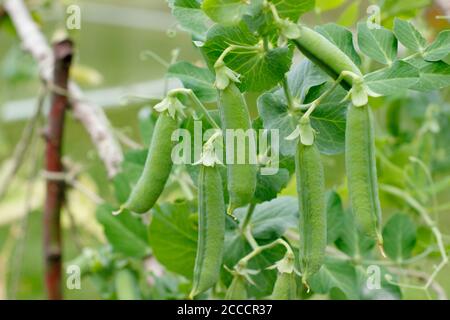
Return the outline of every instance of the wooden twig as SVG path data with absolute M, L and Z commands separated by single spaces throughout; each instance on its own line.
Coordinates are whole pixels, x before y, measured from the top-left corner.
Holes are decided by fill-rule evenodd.
M 62 250 L 61 227 L 60 217 L 65 197 L 65 185 L 64 181 L 47 180 L 46 185 L 46 197 L 44 211 L 44 243 L 45 265 L 45 280 L 48 298 L 52 300 L 57 300 L 62 299 L 61 274 L 62 274 Z M 48 117 L 48 128 L 46 134 L 46 143 L 45 166 L 47 172 L 56 173 L 61 173 L 64 171 L 62 161 L 62 151 L 64 127 L 65 114 L 69 104 L 67 96 L 57 93 L 53 93 L 52 98 L 52 105 Z M 69 40 L 64 40 L 54 44 L 54 74 L 53 78 L 58 87 L 67 88 L 68 84 L 70 65 L 72 60 L 73 50 L 72 42 Z
M 82 123 L 89 135 L 98 153 L 106 168 L 109 177 L 113 177 L 119 172 L 120 164 L 123 159 L 123 154 L 120 146 L 115 139 L 109 123 L 102 109 L 96 105 L 85 100 L 82 92 L 78 86 L 73 82 L 69 82 L 67 89 L 70 94 L 70 100 L 74 116 Z M 37 62 L 40 76 L 46 83 L 53 83 L 52 72 L 54 67 L 53 62 L 53 53 L 46 40 L 33 20 L 25 5 L 23 0 L 5 0 L 3 5 L 11 19 L 18 34 L 22 42 L 23 48 L 31 54 Z

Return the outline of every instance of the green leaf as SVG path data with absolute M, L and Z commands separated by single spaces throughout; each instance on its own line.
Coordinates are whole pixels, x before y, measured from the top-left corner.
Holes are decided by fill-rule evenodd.
M 157 115 L 152 110 L 152 108 L 148 107 L 144 107 L 139 111 L 138 116 L 139 126 L 141 138 L 145 146 L 148 147 L 150 144 L 152 137 L 154 128 L 156 124 L 157 119 Z
M 391 31 L 384 28 L 383 27 L 370 29 L 369 28 L 366 22 L 359 22 L 358 25 L 358 43 L 361 51 L 366 55 L 376 61 L 380 62 L 380 63 L 389 65 L 393 63 L 397 56 L 397 47 L 398 45 L 397 40 Z
M 391 283 L 386 280 L 386 276 L 392 276 L 393 280 L 398 282 L 397 277 L 392 275 L 388 269 L 378 265 L 365 265 L 356 267 L 357 279 L 357 287 L 360 288 L 360 299 L 365 300 L 399 300 L 402 296 L 400 287 Z
M 358 1 L 353 1 L 345 10 L 340 16 L 337 23 L 343 26 L 349 27 L 354 25 L 358 19 L 360 10 L 360 6 L 361 2 L 357 0 Z
M 346 111 L 347 102 L 341 103 L 346 94 L 344 90 L 339 88 L 326 97 L 320 105 L 315 110 L 310 118 L 311 124 L 317 133 L 316 138 L 316 142 L 320 151 L 325 154 L 337 154 L 343 152 L 345 144 L 345 133 Z M 291 112 L 289 112 L 285 96 L 281 89 L 274 93 L 266 93 L 259 97 L 257 104 L 259 113 L 266 129 L 275 129 L 279 130 L 280 140 L 280 154 L 287 156 L 292 156 L 296 153 L 297 140 L 285 140 L 297 127 L 299 119 Z M 310 69 L 310 63 L 303 62 L 300 67 L 296 68 L 289 74 L 288 78 L 289 86 L 295 99 L 300 103 L 306 103 L 304 100 L 310 90 L 319 84 L 323 83 L 324 78 L 322 73 L 316 73 Z M 317 96 L 321 93 L 318 91 Z
M 172 77 L 177 78 L 182 82 L 184 87 L 193 90 L 197 97 L 202 101 L 206 103 L 213 102 L 217 100 L 217 91 L 214 87 L 214 83 L 215 79 L 214 75 L 209 69 L 198 67 L 188 62 L 184 61 L 179 62 L 170 66 L 168 70 L 168 77 Z
M 295 22 L 298 20 L 301 15 L 305 13 L 314 9 L 315 1 L 313 0 L 268 0 L 274 4 L 281 18 L 287 18 Z
M 227 25 L 231 25 L 239 23 L 244 13 L 246 12 L 248 5 L 245 1 L 241 0 L 204 0 L 202 6 L 203 11 L 215 22 Z
M 259 114 L 263 121 L 265 129 L 272 129 L 279 130 L 280 146 L 280 154 L 287 156 L 291 156 L 295 155 L 297 143 L 296 141 L 288 140 L 284 139 L 287 137 L 296 129 L 298 122 L 298 118 L 288 112 L 288 107 L 285 98 L 281 94 L 269 93 L 265 93 L 257 99 L 257 103 Z
M 251 260 L 250 261 L 247 268 L 260 271 L 255 275 L 250 276 L 255 284 L 254 286 L 250 284 L 247 286 L 249 295 L 256 298 L 262 298 L 268 296 L 272 291 L 277 275 L 277 271 L 273 269 L 267 269 L 284 256 L 285 248 L 281 246 L 278 246 L 264 251 Z M 236 230 L 226 232 L 225 241 L 225 246 L 223 262 L 230 270 L 236 265 L 238 261 L 246 255 L 251 252 L 251 247 L 240 232 Z M 223 268 L 221 276 L 224 282 L 227 286 L 231 281 L 231 274 Z
M 332 244 L 337 240 L 340 235 L 342 231 L 344 212 L 342 202 L 340 196 L 334 191 L 329 191 L 326 196 L 327 206 L 327 240 L 328 244 Z
M 371 90 L 380 95 L 390 95 L 397 94 L 401 91 L 412 87 L 418 83 L 420 75 L 418 69 L 409 63 L 404 61 L 397 61 L 390 67 L 378 70 L 365 76 L 364 80 L 366 84 Z
M 310 61 L 305 59 L 298 64 L 293 66 L 287 75 L 289 88 L 294 99 L 299 103 L 303 103 L 310 89 L 316 86 L 318 86 L 328 81 L 330 77 L 324 72 L 316 65 Z M 281 88 L 278 92 L 282 93 Z
M 316 0 L 316 7 L 319 12 L 327 11 L 335 9 L 343 5 L 346 1 L 347 0 Z
M 329 155 L 338 154 L 343 152 L 345 148 L 345 137 L 346 113 L 348 102 L 342 102 L 347 93 L 343 88 L 338 87 L 326 97 L 314 111 L 310 117 L 312 127 L 313 127 L 316 132 L 316 139 L 315 141 L 321 153 Z M 324 85 L 311 88 L 304 102 L 305 103 L 309 103 L 318 98 L 318 96 L 330 87 L 332 83 L 328 83 Z
M 228 54 L 224 60 L 227 66 L 242 76 L 240 87 L 241 91 L 261 91 L 269 89 L 276 85 L 282 79 L 284 75 L 289 69 L 291 63 L 292 51 L 286 47 L 270 49 L 266 52 L 261 46 L 260 39 L 249 31 L 245 25 L 241 24 L 240 26 L 230 27 L 225 27 L 220 25 L 216 25 L 209 30 L 206 42 L 202 48 L 208 59 L 210 65 L 214 64 L 225 49 L 232 45 L 246 46 L 250 48 L 242 48 L 234 50 Z
M 407 48 L 415 52 L 422 52 L 427 45 L 426 40 L 418 30 L 414 26 L 412 23 L 395 17 L 394 24 L 394 33 L 398 40 Z
M 397 262 L 399 262 L 410 257 L 416 243 L 416 227 L 413 221 L 405 214 L 396 214 L 390 218 L 383 229 L 384 249 L 389 258 Z
M 316 31 L 317 31 L 329 40 L 339 48 L 352 59 L 355 64 L 359 66 L 361 63 L 360 57 L 356 51 L 353 42 L 353 35 L 351 31 L 343 27 L 333 23 L 328 24 L 316 27 Z
M 271 201 L 262 203 L 257 205 L 251 219 L 250 224 L 253 236 L 258 239 L 263 240 L 273 240 L 281 237 L 286 231 L 289 228 L 297 225 L 298 219 L 298 200 L 294 197 L 282 196 Z M 238 219 L 242 220 L 247 212 L 247 208 L 240 208 L 235 211 L 235 214 Z
M 359 292 L 359 288 L 357 284 L 357 274 L 353 265 L 348 261 L 344 261 L 334 258 L 327 258 L 324 264 L 318 272 L 310 278 L 309 283 L 313 292 L 321 294 L 331 293 L 332 289 L 337 289 L 343 293 L 347 299 L 356 300 L 360 298 Z
M 354 257 L 363 257 L 368 255 L 375 244 L 374 240 L 368 237 L 361 232 L 358 227 L 357 223 L 353 214 L 351 211 L 345 211 L 345 213 L 343 216 L 343 226 L 339 237 L 335 243 L 338 249 L 345 253 L 349 256 Z
M 163 204 L 158 208 L 154 208 L 151 223 L 149 229 L 149 239 L 153 253 L 157 260 L 169 270 L 182 275 L 190 279 L 192 279 L 197 247 L 197 225 L 196 227 L 197 216 L 192 214 L 189 204 L 186 202 L 176 202 L 172 204 Z
M 127 200 L 131 192 L 131 186 L 126 174 L 122 172 L 120 172 L 114 176 L 113 182 L 115 193 L 116 199 L 117 199 L 119 203 L 125 203 Z
M 147 149 L 143 150 L 134 150 L 126 152 L 124 156 L 124 160 L 122 163 L 122 168 L 123 172 L 126 176 L 130 184 L 133 185 L 137 182 L 141 175 L 144 167 L 148 151 Z
M 428 61 L 438 61 L 443 59 L 450 54 L 450 30 L 445 30 L 440 32 L 437 37 L 435 41 L 426 49 L 424 55 L 424 59 Z
M 172 13 L 179 23 L 181 28 L 191 33 L 196 39 L 201 40 L 205 40 L 208 29 L 211 23 L 208 17 L 201 9 L 201 0 L 168 0 L 170 8 L 172 9 Z
M 147 243 L 147 235 L 146 228 L 141 219 L 132 215 L 129 211 L 125 210 L 116 217 L 112 213 L 114 210 L 110 205 L 101 205 L 97 208 L 96 215 L 97 219 L 103 227 L 108 241 L 116 251 L 130 257 L 142 258 L 146 256 L 150 253 L 150 249 Z
M 288 170 L 284 168 L 279 168 L 277 173 L 272 175 L 262 175 L 260 171 L 258 171 L 257 180 L 257 185 L 254 197 L 262 202 L 271 200 L 277 197 L 278 193 L 288 185 L 290 179 L 290 175 Z
M 450 66 L 444 62 L 440 61 L 432 62 L 427 62 L 420 58 L 415 58 L 408 61 L 412 65 L 419 69 L 420 77 L 419 82 L 410 89 L 421 91 L 432 91 L 441 89 L 450 86 Z

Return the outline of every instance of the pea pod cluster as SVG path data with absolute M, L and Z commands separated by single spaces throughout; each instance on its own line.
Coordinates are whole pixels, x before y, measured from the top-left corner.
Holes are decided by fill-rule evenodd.
M 190 296 L 192 298 L 214 286 L 214 284 L 218 281 L 221 267 L 224 244 L 225 226 L 225 205 L 223 195 L 221 176 L 217 167 L 210 167 L 201 165 L 198 181 L 198 201 L 199 209 L 198 238 L 197 251 L 194 272 L 193 287 Z
M 345 149 L 346 159 L 346 170 L 348 181 L 351 208 L 363 229 L 367 234 L 376 239 L 382 247 L 382 238 L 379 230 L 381 223 L 381 209 L 379 201 L 377 175 L 376 171 L 373 121 L 370 110 L 368 105 L 358 106 L 351 105 L 348 110 L 346 129 L 346 145 Z M 362 73 L 349 57 L 336 46 L 319 33 L 305 26 L 300 26 L 300 37 L 292 41 L 302 53 L 336 80 L 345 71 L 351 72 L 362 79 Z M 346 75 L 340 84 L 347 90 L 351 89 L 355 80 L 350 76 Z
M 172 163 L 171 154 L 174 143 L 171 139 L 171 135 L 178 127 L 177 119 L 164 112 L 160 114 L 156 123 L 152 139 L 143 172 L 140 177 L 137 183 L 134 187 L 128 200 L 122 207 L 130 210 L 136 213 L 146 213 L 152 208 L 160 196 L 169 177 L 172 167 Z

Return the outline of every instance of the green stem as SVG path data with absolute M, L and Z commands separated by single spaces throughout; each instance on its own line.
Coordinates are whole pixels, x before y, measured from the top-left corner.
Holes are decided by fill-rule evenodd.
M 254 212 L 256 205 L 257 204 L 252 202 L 249 206 L 245 217 L 242 224 L 241 229 L 242 230 L 246 230 L 248 227 L 251 220 L 251 218 Z
M 289 110 L 293 110 L 295 109 L 295 105 L 294 100 L 291 93 L 286 75 L 285 75 L 282 80 L 281 82 L 284 93 L 286 97 Z
M 213 128 L 221 130 L 220 126 L 216 123 L 214 119 L 212 118 L 207 109 L 191 89 L 181 88 L 177 88 L 179 89 L 174 89 L 169 92 L 168 95 L 170 95 L 183 94 L 188 96 L 194 104 L 198 111 L 202 113 L 206 118 L 209 123 Z

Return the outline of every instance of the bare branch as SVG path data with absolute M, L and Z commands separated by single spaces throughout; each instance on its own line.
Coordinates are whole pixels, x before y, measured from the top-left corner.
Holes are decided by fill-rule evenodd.
M 115 139 L 109 123 L 102 109 L 95 104 L 85 101 L 83 94 L 79 87 L 75 83 L 70 82 L 68 88 L 70 95 L 70 100 L 74 115 L 84 126 L 97 150 L 97 151 L 107 170 L 109 177 L 113 177 L 118 173 L 120 164 L 123 159 L 123 154 L 119 145 Z M 10 17 L 22 42 L 23 48 L 31 54 L 38 63 L 39 71 L 41 78 L 48 83 L 52 83 L 53 61 L 53 53 L 46 40 L 33 20 L 24 4 L 23 0 L 4 0 L 4 6 Z

